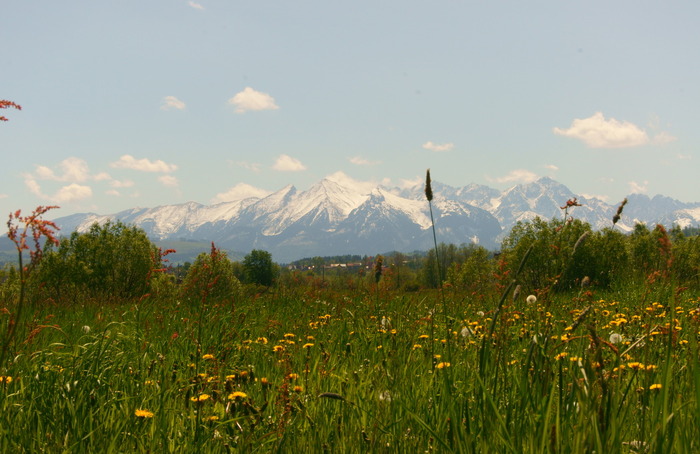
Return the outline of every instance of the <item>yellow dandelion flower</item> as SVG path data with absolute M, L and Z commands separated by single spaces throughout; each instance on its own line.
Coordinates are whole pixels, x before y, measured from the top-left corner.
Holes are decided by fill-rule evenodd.
M 148 410 L 142 409 L 136 409 L 134 413 L 136 417 L 143 418 L 152 418 L 154 415 L 154 413 Z
M 553 358 L 557 361 L 558 361 L 568 356 L 568 352 L 562 352 L 558 354 Z
M 428 339 L 429 337 L 428 335 L 424 334 L 421 335 L 417 338 L 420 339 Z
M 297 385 L 293 387 L 293 391 L 296 393 L 301 393 L 303 391 L 303 387 L 298 385 Z
M 422 347 L 422 345 L 420 344 L 414 344 L 412 348 L 414 349 L 412 350 L 421 349 Z
M 239 391 L 237 391 L 230 394 L 229 393 L 228 399 L 231 400 L 245 399 L 248 397 L 246 393 Z
M 0 383 L 4 383 L 8 384 L 12 382 L 13 381 L 13 377 L 9 376 L 0 376 Z
M 441 362 L 436 365 L 437 370 L 438 369 L 441 369 L 449 367 L 451 367 L 451 363 L 447 362 Z
M 282 352 L 285 350 L 283 346 L 279 345 L 275 345 L 273 348 L 273 351 L 277 353 Z
M 304 350 L 305 349 L 309 349 L 313 347 L 315 345 L 312 343 L 307 343 L 303 345 Z
M 291 333 L 288 333 L 284 334 L 284 336 L 286 339 L 292 339 L 296 337 L 295 334 Z
M 291 373 L 287 375 L 287 378 L 290 380 L 295 380 L 299 378 L 299 375 L 295 373 Z
M 263 345 L 268 343 L 268 339 L 265 337 L 258 337 L 256 341 L 258 343 Z
M 641 370 L 645 369 L 645 365 L 639 362 L 630 362 L 626 365 L 631 369 L 636 370 Z
M 205 419 L 209 422 L 213 422 L 216 421 L 220 419 L 219 416 L 213 415 Z
M 210 395 L 205 393 L 203 393 L 198 396 L 194 396 L 190 398 L 191 401 L 200 403 L 210 399 Z
M 651 390 L 657 390 L 662 388 L 662 385 L 660 384 L 653 384 L 648 388 Z

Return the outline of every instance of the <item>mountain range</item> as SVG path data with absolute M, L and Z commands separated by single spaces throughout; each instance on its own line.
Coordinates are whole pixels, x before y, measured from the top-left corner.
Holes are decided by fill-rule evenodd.
M 253 249 L 262 249 L 271 252 L 275 261 L 284 263 L 304 257 L 350 254 L 374 254 L 393 250 L 406 252 L 429 249 L 432 245 L 431 215 L 422 183 L 402 188 L 358 184 L 340 174 L 327 177 L 303 192 L 290 185 L 266 196 L 261 196 L 259 191 L 238 191 L 236 199 L 208 206 L 193 202 L 149 208 L 135 208 L 108 215 L 89 213 L 72 215 L 55 219 L 62 232 L 85 231 L 94 223 L 117 220 L 140 227 L 155 241 L 212 241 L 222 248 L 246 253 Z M 563 216 L 562 206 L 575 197 L 580 205 L 569 210 L 569 215 L 589 223 L 597 229 L 611 226 L 617 206 L 598 199 L 575 194 L 562 184 L 545 177 L 530 183 L 516 185 L 503 192 L 477 183 L 457 188 L 433 181 L 432 215 L 435 221 L 438 241 L 448 243 L 476 243 L 490 249 L 497 249 L 502 239 L 518 221 L 527 221 L 539 216 L 545 219 Z M 700 226 L 700 203 L 686 203 L 660 195 L 651 198 L 641 194 L 632 194 L 616 227 L 628 232 L 637 223 L 689 226 Z

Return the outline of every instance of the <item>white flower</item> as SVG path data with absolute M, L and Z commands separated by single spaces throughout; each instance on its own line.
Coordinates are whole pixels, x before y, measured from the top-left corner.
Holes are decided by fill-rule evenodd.
M 382 401 L 386 402 L 390 402 L 392 401 L 392 397 L 390 392 L 387 389 L 386 391 L 380 392 L 378 396 L 379 400 Z
M 85 326 L 82 327 L 82 331 L 87 334 L 88 333 L 89 333 L 91 329 L 90 326 L 85 325 Z
M 533 304 L 537 302 L 537 298 L 536 296 L 531 294 L 526 298 L 526 302 L 529 304 Z
M 464 326 L 466 327 L 463 327 L 460 333 L 460 335 L 464 338 L 468 338 L 473 336 L 474 334 L 472 330 L 468 327 Z
M 620 334 L 616 333 L 612 333 L 609 337 L 609 340 L 611 344 L 620 344 L 622 341 L 622 337 Z
M 482 317 L 485 315 L 483 311 L 478 311 L 476 314 L 477 316 Z

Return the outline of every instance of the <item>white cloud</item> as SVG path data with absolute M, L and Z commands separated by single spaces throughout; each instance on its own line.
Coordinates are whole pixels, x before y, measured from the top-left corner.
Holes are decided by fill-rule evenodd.
M 630 188 L 630 192 L 634 194 L 643 194 L 647 192 L 648 183 L 650 183 L 646 180 L 640 183 L 633 181 L 628 182 L 629 188 Z
M 658 134 L 653 137 L 652 142 L 657 145 L 661 145 L 675 141 L 677 138 L 673 136 L 666 132 L 662 132 Z
M 273 169 L 279 171 L 289 171 L 289 172 L 306 170 L 306 166 L 301 163 L 300 161 L 285 154 L 281 154 L 277 159 L 274 165 L 273 164 Z
M 195 9 L 202 10 L 204 10 L 204 7 L 200 4 L 193 1 L 189 1 L 188 4 L 191 7 Z
M 524 169 L 517 169 L 510 172 L 505 176 L 493 178 L 486 176 L 486 179 L 489 181 L 499 183 L 530 183 L 538 179 L 538 175 L 528 170 Z
M 688 154 L 684 154 L 678 153 L 676 156 L 677 159 L 682 160 L 691 160 L 692 158 L 692 156 Z
M 639 146 L 651 143 L 647 133 L 634 124 L 626 121 L 619 121 L 613 118 L 606 119 L 601 112 L 597 112 L 593 116 L 583 119 L 574 119 L 571 126 L 567 129 L 553 128 L 555 134 L 578 139 L 582 141 L 592 148 L 621 148 Z M 664 133 L 655 136 L 661 140 L 672 140 L 668 134 Z
M 35 178 L 42 180 L 50 180 L 64 182 L 84 182 L 90 177 L 89 172 L 89 168 L 86 161 L 82 159 L 73 157 L 69 157 L 58 164 L 59 174 L 55 173 L 51 168 L 41 165 L 36 167 L 35 174 Z
M 167 173 L 175 171 L 177 169 L 177 165 L 172 164 L 168 164 L 161 160 L 151 161 L 148 159 L 136 159 L 132 156 L 128 154 L 121 156 L 119 160 L 109 164 L 113 168 L 123 168 L 146 172 L 158 172 Z
M 51 199 L 57 202 L 68 202 L 76 200 L 80 200 L 88 198 L 92 196 L 92 191 L 91 187 L 74 183 L 73 183 L 59 189 L 57 193 L 52 196 Z
M 163 110 L 170 110 L 174 109 L 179 110 L 183 110 L 187 107 L 185 103 L 174 96 L 167 96 L 163 99 L 163 103 L 160 108 Z
M 6 194 L 0 194 L 0 199 L 4 199 L 10 197 Z
M 177 178 L 171 175 L 164 175 L 158 177 L 158 181 L 165 186 L 170 187 L 177 187 L 179 183 Z
M 104 172 L 100 172 L 93 176 L 93 180 L 98 181 L 111 180 L 112 178 L 108 173 Z
M 348 159 L 353 164 L 360 166 L 372 166 L 376 165 L 381 164 L 381 161 L 371 161 L 366 159 L 359 156 L 356 156 Z
M 373 189 L 377 187 L 377 183 L 370 181 L 362 181 L 356 180 L 341 171 L 337 171 L 332 174 L 326 176 L 325 178 L 338 184 L 344 187 L 348 187 L 358 189 L 362 192 L 369 194 Z
M 109 185 L 113 188 L 126 188 L 134 186 L 134 182 L 130 180 L 125 180 L 121 181 L 117 180 L 110 180 Z
M 548 164 L 543 167 L 547 169 L 555 172 L 559 170 L 559 167 L 555 165 L 551 164 Z
M 422 148 L 435 152 L 440 152 L 449 151 L 453 149 L 455 144 L 451 143 L 437 144 L 430 141 L 428 141 L 422 145 Z
M 236 106 L 236 113 L 243 113 L 248 111 L 252 111 L 275 110 L 279 108 L 276 104 L 274 98 L 268 94 L 256 91 L 250 87 L 247 87 L 228 100 L 229 104 Z
M 115 196 L 119 196 L 121 195 L 118 190 L 112 189 L 105 192 L 106 195 Z
M 263 198 L 270 194 L 270 191 L 254 187 L 245 183 L 239 183 L 232 187 L 225 192 L 220 193 L 210 200 L 212 204 L 235 201 L 253 197 L 258 198 Z
M 398 186 L 402 189 L 412 188 L 421 185 L 425 184 L 425 177 L 418 176 L 413 179 L 401 179 L 399 180 L 399 184 Z

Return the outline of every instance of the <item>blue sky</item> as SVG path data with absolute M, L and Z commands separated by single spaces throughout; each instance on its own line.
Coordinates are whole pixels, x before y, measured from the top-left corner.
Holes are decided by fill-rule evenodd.
M 300 1 L 164 0 L 104 2 L 87 1 L 5 0 L 2 7 L 3 25 L 0 29 L 0 97 L 21 104 L 22 110 L 0 110 L 10 121 L 0 123 L 0 213 L 50 204 L 62 206 L 55 216 L 90 211 L 106 214 L 137 206 L 145 207 L 194 201 L 207 204 L 236 197 L 231 190 L 241 183 L 272 192 L 290 183 L 303 190 L 324 177 L 340 171 L 349 178 L 399 186 L 423 177 L 428 166 L 434 179 L 457 187 L 476 182 L 501 189 L 550 175 L 580 194 L 597 195 L 614 204 L 630 193 L 665 194 L 684 201 L 698 201 L 700 130 L 697 126 L 700 77 L 698 2 L 618 1 L 361 1 L 352 2 Z

